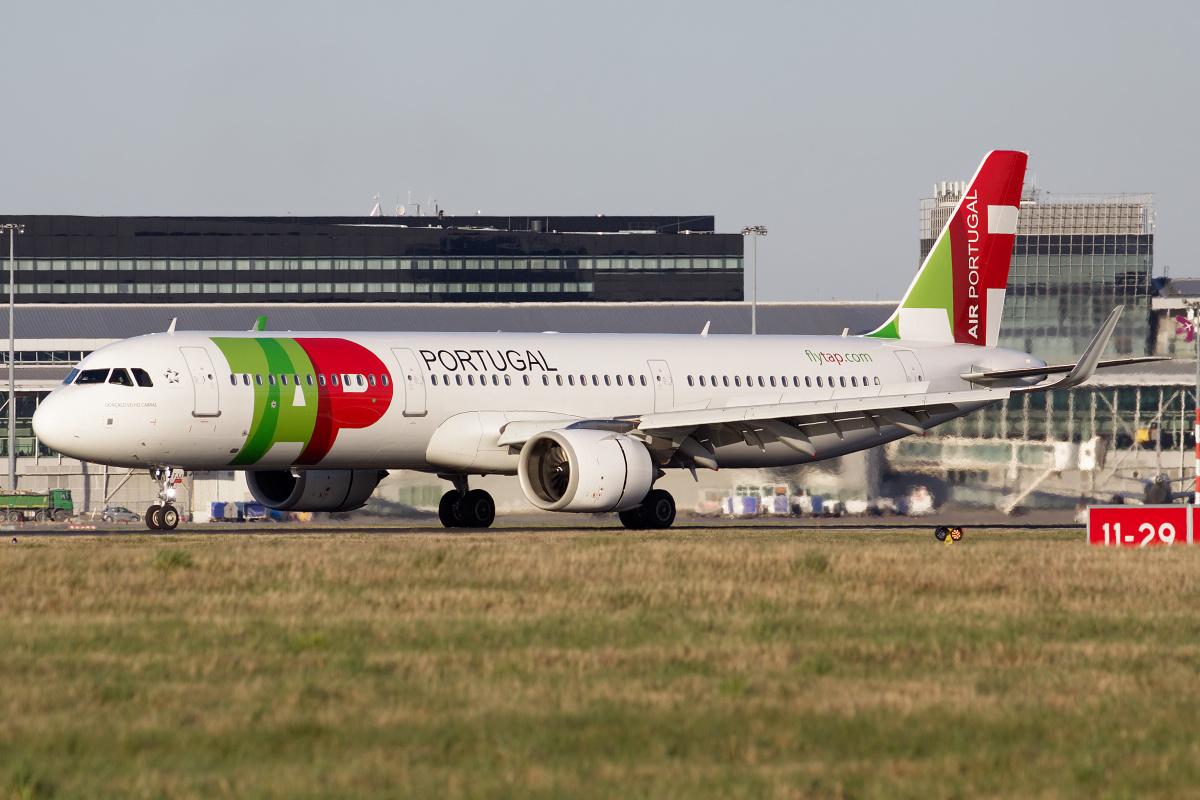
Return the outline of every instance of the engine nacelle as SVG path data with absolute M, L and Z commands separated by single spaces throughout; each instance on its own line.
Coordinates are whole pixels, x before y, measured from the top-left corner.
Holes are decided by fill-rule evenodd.
M 277 510 L 312 511 L 351 511 L 363 506 L 387 472 L 386 470 L 305 470 L 294 473 L 290 470 L 272 470 L 250 471 L 246 473 L 247 485 L 256 501 L 269 508 Z
M 647 448 L 641 443 L 627 436 L 606 431 L 585 429 L 558 429 L 535 434 L 524 445 L 519 456 L 518 471 L 523 492 L 529 501 L 542 510 L 576 512 L 622 511 L 639 505 L 651 488 L 655 475 L 655 468 Z

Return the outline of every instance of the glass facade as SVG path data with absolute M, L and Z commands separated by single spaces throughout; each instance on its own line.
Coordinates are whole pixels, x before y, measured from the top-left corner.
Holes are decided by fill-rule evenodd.
M 1146 355 L 1153 350 L 1155 334 L 1149 325 L 1153 266 L 1153 195 L 1059 196 L 1028 189 L 1024 191 L 1011 263 L 1004 313 L 1000 330 L 1000 346 L 1030 352 L 1052 362 L 1067 362 L 1081 354 L 1108 313 L 1118 304 L 1126 307 L 1107 351 L 1107 356 Z M 922 222 L 921 259 L 925 258 L 965 188 L 960 182 L 921 202 Z
M 102 218 L 33 216 L 7 218 L 26 226 L 17 244 L 15 291 L 20 303 L 85 303 L 257 301 L 330 302 L 696 301 L 742 300 L 742 236 L 714 233 L 711 218 L 483 218 L 372 218 L 352 220 L 320 218 Z

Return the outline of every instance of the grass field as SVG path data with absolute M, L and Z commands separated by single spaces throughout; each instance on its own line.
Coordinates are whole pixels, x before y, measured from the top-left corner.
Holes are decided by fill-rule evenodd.
M 711 528 L 651 533 L 603 529 L 472 534 L 187 534 L 171 536 L 36 537 L 0 547 L 0 798 L 75 797 L 947 797 L 1200 796 L 1200 548 L 1119 551 L 1086 547 L 1081 531 L 975 532 L 954 546 L 939 545 L 930 533 Z

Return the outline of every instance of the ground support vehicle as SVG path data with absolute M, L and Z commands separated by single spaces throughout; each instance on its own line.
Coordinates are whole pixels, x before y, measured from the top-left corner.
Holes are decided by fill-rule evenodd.
M 74 506 L 69 489 L 53 489 L 46 493 L 20 491 L 0 493 L 0 522 L 39 521 L 51 520 L 58 522 L 65 521 L 74 514 Z

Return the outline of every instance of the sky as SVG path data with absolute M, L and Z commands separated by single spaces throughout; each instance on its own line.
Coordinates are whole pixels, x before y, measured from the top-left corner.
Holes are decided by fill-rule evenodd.
M 968 180 L 989 149 L 1025 149 L 1039 189 L 1055 193 L 1154 192 L 1156 210 L 1156 273 L 1200 277 L 1200 192 L 1197 187 L 1200 128 L 1200 3 L 1110 2 L 913 3 L 687 2 L 304 2 L 60 2 L 48 0 L 8 8 L 0 30 L 5 166 L 0 172 L 0 213 L 112 215 L 365 215 L 373 206 L 434 200 L 449 214 L 546 215 L 715 215 L 718 232 L 761 224 L 770 231 L 758 244 L 759 301 L 899 299 L 915 273 L 919 256 L 919 204 L 937 181 Z

